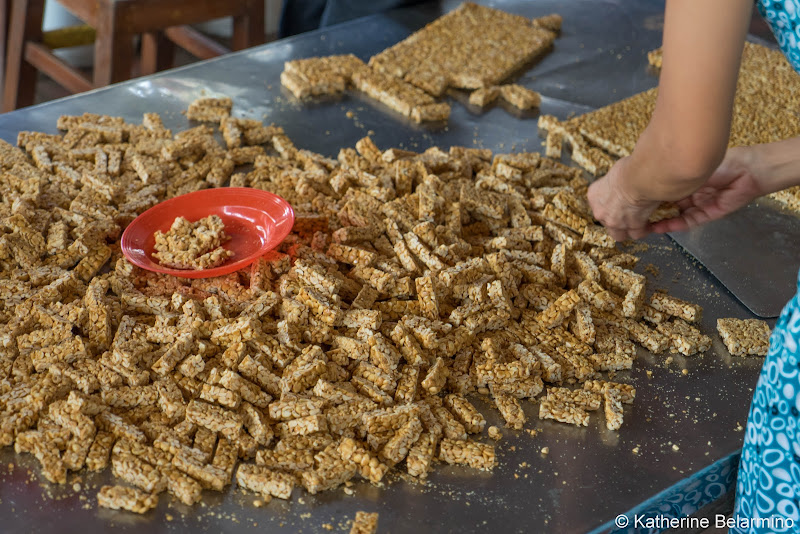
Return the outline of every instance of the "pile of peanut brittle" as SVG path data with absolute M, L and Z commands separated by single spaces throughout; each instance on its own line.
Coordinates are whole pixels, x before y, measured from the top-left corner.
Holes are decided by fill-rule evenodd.
M 668 350 L 688 355 L 707 350 L 711 341 L 695 328 L 701 308 L 659 292 L 648 296 L 646 277 L 633 271 L 638 258 L 620 251 L 607 233 L 593 222 L 585 197 L 587 182 L 580 171 L 534 153 L 497 154 L 481 149 L 433 147 L 422 153 L 379 148 L 367 137 L 333 159 L 297 148 L 279 127 L 230 116 L 232 102 L 225 98 L 196 100 L 187 115 L 208 123 L 173 135 L 152 112 L 139 124 L 92 114 L 60 117 L 61 136 L 22 131 L 18 148 L 0 142 L 1 187 L 0 284 L 0 443 L 36 457 L 49 481 L 64 484 L 70 471 L 107 469 L 129 487 L 104 487 L 98 496 L 101 505 L 143 512 L 155 506 L 164 490 L 187 505 L 200 501 L 203 488 L 220 491 L 233 482 L 268 497 L 288 498 L 297 485 L 312 493 L 332 489 L 358 476 L 378 485 L 393 468 L 423 480 L 438 462 L 491 470 L 496 464 L 495 447 L 485 439 L 486 420 L 468 398 L 474 393 L 488 394 L 510 428 L 525 426 L 524 402 L 538 401 L 539 417 L 586 426 L 592 411 L 604 408 L 607 427 L 617 430 L 623 422 L 623 404 L 633 402 L 636 390 L 605 375 L 633 367 L 637 343 L 656 353 Z M 281 246 L 243 270 L 218 278 L 188 280 L 140 270 L 120 256 L 119 234 L 136 215 L 168 197 L 225 184 L 269 190 L 289 200 L 298 215 L 294 231 Z M 225 145 L 213 136 L 218 124 Z

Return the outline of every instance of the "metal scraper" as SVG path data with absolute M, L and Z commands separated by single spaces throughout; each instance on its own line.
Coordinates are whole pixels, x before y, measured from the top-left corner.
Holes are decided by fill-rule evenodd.
M 774 200 L 761 199 L 720 220 L 709 223 L 686 232 L 676 232 L 668 235 L 701 263 L 754 314 L 763 318 L 777 317 L 788 300 L 792 298 L 797 289 L 797 274 L 800 267 L 800 217 L 778 207 Z

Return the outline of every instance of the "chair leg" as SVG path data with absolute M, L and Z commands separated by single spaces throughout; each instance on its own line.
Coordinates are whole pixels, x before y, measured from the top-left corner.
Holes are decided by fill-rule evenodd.
M 133 35 L 126 32 L 124 23 L 121 19 L 120 13 L 115 10 L 117 2 L 103 3 L 99 12 L 96 33 L 93 82 L 95 87 L 102 87 L 114 83 L 130 79 L 133 59 Z
M 154 32 L 148 32 L 142 35 L 141 54 L 141 74 L 146 75 L 172 68 L 174 56 L 174 45 L 161 30 Z
M 248 10 L 244 13 L 233 17 L 233 25 L 232 50 L 240 50 L 264 43 L 265 33 L 264 25 L 265 7 L 265 2 L 262 0 L 250 0 Z
M 11 0 L 0 0 L 0 89 L 1 91 L 5 75 L 5 65 L 6 45 L 9 35 L 9 28 L 11 4 Z
M 7 41 L 6 60 L 6 66 L 2 109 L 6 112 L 33 104 L 36 86 L 37 70 L 24 59 L 26 45 L 27 41 L 41 42 L 42 36 L 42 25 L 44 10 L 44 0 L 13 0 L 9 25 L 10 30 Z
M 167 38 L 173 43 L 199 59 L 209 59 L 230 53 L 230 50 L 215 41 L 189 26 L 184 25 L 166 28 L 164 32 Z

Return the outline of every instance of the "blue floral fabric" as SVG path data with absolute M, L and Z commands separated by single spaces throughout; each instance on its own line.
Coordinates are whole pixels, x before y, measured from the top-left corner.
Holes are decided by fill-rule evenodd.
M 589 534 L 658 534 L 665 529 L 657 526 L 646 526 L 658 518 L 662 520 L 688 518 L 707 505 L 720 499 L 734 488 L 740 455 L 738 451 L 721 459 L 651 498 L 624 514 L 590 532 Z M 709 525 L 715 524 L 715 518 L 711 518 Z
M 797 532 L 800 526 L 800 399 L 800 296 L 796 295 L 785 307 L 772 333 L 769 352 L 762 368 L 749 413 L 744 444 L 739 467 L 734 515 L 738 525 L 730 530 L 734 533 Z M 788 524 L 775 521 L 765 524 L 771 519 L 781 518 L 791 520 Z
M 769 24 L 781 49 L 796 71 L 800 73 L 800 0 L 758 0 L 757 4 L 759 12 Z

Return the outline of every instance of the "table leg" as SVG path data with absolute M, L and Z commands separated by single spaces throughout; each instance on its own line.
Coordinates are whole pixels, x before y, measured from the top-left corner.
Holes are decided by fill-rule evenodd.
M 174 56 L 174 45 L 161 30 L 160 31 L 148 32 L 142 35 L 141 56 L 141 75 L 147 75 L 167 69 L 172 68 Z
M 95 44 L 94 73 L 94 87 L 100 87 L 130 79 L 133 56 L 133 35 L 127 32 L 121 13 L 116 8 L 117 2 L 102 3 L 98 14 L 97 33 Z
M 247 9 L 244 13 L 233 17 L 233 27 L 232 50 L 240 50 L 264 43 L 265 32 L 264 27 L 264 12 L 265 6 L 263 0 L 251 0 L 248 4 Z

